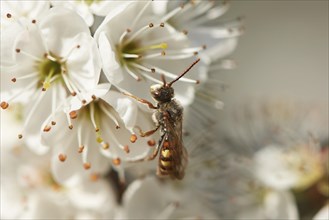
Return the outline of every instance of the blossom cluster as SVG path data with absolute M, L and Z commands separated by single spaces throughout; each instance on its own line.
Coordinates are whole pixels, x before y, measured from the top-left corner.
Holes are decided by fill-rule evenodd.
M 218 123 L 218 110 L 224 107 L 219 98 L 225 84 L 219 80 L 219 70 L 236 68 L 235 62 L 227 57 L 235 50 L 240 35 L 244 33 L 244 18 L 222 19 L 230 6 L 229 2 L 208 0 L 174 1 L 155 0 L 139 1 L 93 0 L 59 1 L 54 0 L 30 1 L 2 0 L 1 5 L 1 175 L 1 219 L 222 219 L 297 219 L 303 215 L 309 217 L 319 211 L 318 207 L 305 215 L 300 208 L 305 200 L 305 191 L 312 189 L 319 195 L 321 207 L 328 192 L 327 177 L 329 173 L 326 143 L 328 136 L 327 126 L 317 116 L 326 114 L 301 107 L 286 109 L 287 105 L 272 103 L 249 109 L 239 108 L 238 114 L 228 123 Z M 175 127 L 175 132 L 182 135 L 188 158 L 183 180 L 156 177 L 158 159 L 148 160 L 162 143 L 163 133 L 155 129 L 159 122 L 151 107 L 158 104 L 149 91 L 153 84 L 164 85 L 166 81 L 174 82 L 175 99 L 183 108 L 182 126 Z M 327 204 L 314 219 L 322 219 L 328 210 Z M 199 59 L 201 60 L 184 75 L 180 74 Z

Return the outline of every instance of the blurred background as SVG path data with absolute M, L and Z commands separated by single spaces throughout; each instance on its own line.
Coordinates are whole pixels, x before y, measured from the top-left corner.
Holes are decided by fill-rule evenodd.
M 223 99 L 226 107 L 233 103 L 254 99 L 281 98 L 303 101 L 307 101 L 328 102 L 328 1 L 232 1 L 230 11 L 224 16 L 229 17 L 245 16 L 246 20 L 246 33 L 240 38 L 238 47 L 232 56 L 238 63 L 238 68 L 233 70 L 223 71 L 221 77 L 230 87 L 223 95 Z

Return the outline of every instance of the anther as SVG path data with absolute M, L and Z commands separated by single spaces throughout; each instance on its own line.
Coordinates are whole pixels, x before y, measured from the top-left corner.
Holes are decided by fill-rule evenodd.
M 200 80 L 196 80 L 196 84 L 199 84 L 200 82 Z
M 44 56 L 44 58 L 47 58 L 48 57 L 48 53 L 45 53 Z
M 147 143 L 150 147 L 156 146 L 155 145 L 156 143 L 154 139 L 150 139 L 152 140 L 148 140 Z
M 76 119 L 78 115 L 76 111 L 71 111 L 69 114 L 70 118 L 72 119 Z
M 104 143 L 103 142 L 102 147 L 104 150 L 109 149 L 110 146 L 109 143 Z
M 95 173 L 91 173 L 90 176 L 90 180 L 94 182 L 98 180 L 99 180 L 100 177 L 99 174 Z
M 87 170 L 91 168 L 91 164 L 88 162 L 87 162 L 83 164 L 84 169 L 85 169 Z
M 94 95 L 91 96 L 93 100 L 96 100 L 97 97 Z
M 187 36 L 188 32 L 187 30 L 183 30 L 182 32 L 185 36 L 186 34 Z
M 76 96 L 78 94 L 76 92 L 72 92 L 71 94 L 72 96 Z
M 112 162 L 113 164 L 117 166 L 121 164 L 121 159 L 119 158 L 115 158 L 117 159 L 113 159 Z
M 51 123 L 53 126 L 57 124 L 56 123 L 55 121 L 51 121 Z
M 83 105 L 87 103 L 88 102 L 84 99 L 83 98 L 82 103 Z
M 78 152 L 78 153 L 82 153 L 84 149 L 84 146 L 83 145 L 79 147 Z
M 117 125 L 116 128 L 117 129 L 119 129 L 121 127 Z
M 15 83 L 16 82 L 16 78 L 12 78 L 11 81 Z
M 35 18 L 34 20 L 33 18 L 32 23 L 35 24 L 36 22 Z
M 165 50 L 164 52 L 163 50 L 161 53 L 162 56 L 165 56 L 166 54 Z
M 151 72 L 154 73 L 156 72 L 155 68 L 151 68 Z
M 17 52 L 15 53 L 20 53 L 21 50 L 17 48 L 15 51 Z
M 129 146 L 127 145 L 124 146 L 124 151 L 128 154 L 130 151 Z
M 198 52 L 196 51 L 192 53 L 195 55 L 198 55 Z
M 73 125 L 69 125 L 68 128 L 72 130 L 73 129 Z
M 23 138 L 23 135 L 22 134 L 18 134 L 18 138 L 21 139 Z
M 202 49 L 205 49 L 203 50 L 207 49 L 207 45 L 202 45 Z
M 96 127 L 95 130 L 95 132 L 99 132 L 100 129 Z
M 7 18 L 11 18 L 13 16 L 9 13 L 7 13 L 6 16 Z
M 130 33 L 131 31 L 132 30 L 128 28 L 126 29 L 127 33 Z
M 151 28 L 155 25 L 153 23 L 149 23 L 149 27 Z
M 166 25 L 164 23 L 160 23 L 160 27 L 164 27 Z
M 131 143 L 135 143 L 137 139 L 137 136 L 134 134 L 133 133 L 130 137 L 130 141 Z
M 64 162 L 67 158 L 68 157 L 64 154 L 60 154 L 59 153 L 58 158 L 61 162 Z
M 80 45 L 75 46 L 79 49 L 80 47 Z
M 51 130 L 51 126 L 48 125 L 44 127 L 43 131 L 45 132 L 49 132 Z
M 9 105 L 8 103 L 3 101 L 3 103 L 2 101 L 0 105 L 2 109 L 7 109 Z

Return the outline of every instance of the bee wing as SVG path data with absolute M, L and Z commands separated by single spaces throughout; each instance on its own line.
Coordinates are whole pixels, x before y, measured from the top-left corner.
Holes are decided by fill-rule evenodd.
M 177 179 L 182 179 L 184 176 L 188 158 L 186 149 L 183 145 L 182 139 L 181 137 L 182 131 L 177 129 L 181 129 L 182 120 L 178 121 L 177 122 L 176 120 L 175 125 L 167 118 L 168 119 L 164 119 L 164 121 L 166 128 L 165 141 L 163 142 L 162 149 L 168 149 L 170 152 L 171 156 L 170 169 L 166 170 L 169 176 L 170 175 L 172 178 Z

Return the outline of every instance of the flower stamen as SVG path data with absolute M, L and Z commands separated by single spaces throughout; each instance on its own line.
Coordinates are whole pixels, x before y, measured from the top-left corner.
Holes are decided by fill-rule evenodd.
M 31 58 L 32 59 L 37 62 L 41 62 L 43 61 L 39 58 L 31 54 L 26 52 L 21 49 L 17 48 L 16 50 L 15 48 L 16 53 L 18 53 L 19 55 L 19 53 Z
M 102 105 L 104 104 L 101 104 L 99 105 L 101 109 L 108 117 L 112 119 L 116 125 L 116 129 L 119 129 L 120 128 L 119 123 L 115 116 L 112 112 L 112 109 L 108 109 L 104 106 Z

